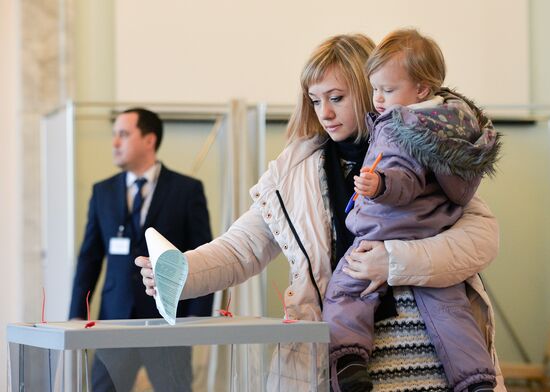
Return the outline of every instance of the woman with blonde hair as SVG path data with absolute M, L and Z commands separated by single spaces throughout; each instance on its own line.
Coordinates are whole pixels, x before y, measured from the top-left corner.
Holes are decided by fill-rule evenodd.
M 250 191 L 253 202 L 249 210 L 236 220 L 227 232 L 211 242 L 184 254 L 189 271 L 180 299 L 199 296 L 236 285 L 259 273 L 282 251 L 290 265 L 290 282 L 284 293 L 288 318 L 321 321 L 324 294 L 335 266 L 355 237 L 345 228 L 345 206 L 353 191 L 353 176 L 358 173 L 369 143 L 364 119 L 367 112 L 372 111 L 370 88 L 364 67 L 375 45 L 367 36 L 356 34 L 334 36 L 323 42 L 308 59 L 301 75 L 301 95 L 287 128 L 288 145 Z M 389 285 L 447 286 L 461 282 L 486 267 L 496 255 L 498 248 L 498 227 L 494 216 L 479 198 L 474 197 L 465 208 L 463 216 L 448 230 L 428 239 L 409 241 L 392 240 L 383 242 L 365 241 L 349 255 L 348 261 L 351 272 L 370 279 L 372 288 L 387 281 Z M 436 356 L 413 298 L 396 298 L 390 293 L 383 300 L 378 310 L 370 372 L 376 390 L 448 390 L 441 363 Z M 305 347 L 294 344 L 282 351 L 281 390 L 308 391 L 309 381 L 310 357 Z M 493 313 L 486 294 L 482 287 L 473 287 L 469 293 L 479 323 L 487 329 L 488 346 L 493 350 Z M 150 262 L 147 257 L 138 257 L 135 264 L 140 267 L 147 293 L 153 296 L 155 284 Z M 328 389 L 329 374 L 319 372 L 319 385 Z M 316 359 L 321 370 L 327 368 L 327 355 L 322 355 Z

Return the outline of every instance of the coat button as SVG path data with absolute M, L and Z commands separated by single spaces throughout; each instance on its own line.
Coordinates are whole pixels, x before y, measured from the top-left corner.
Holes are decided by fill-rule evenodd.
M 293 266 L 295 264 L 295 260 L 294 259 L 290 259 L 290 262 Z
M 272 215 L 271 213 L 267 213 L 266 217 L 268 218 L 266 219 L 271 219 Z
M 277 237 L 280 233 L 278 230 L 275 230 L 274 233 Z
M 254 195 L 255 198 L 259 198 L 260 197 L 260 193 L 256 192 Z
M 294 294 L 294 292 L 292 291 L 288 291 L 287 295 L 290 297 L 292 297 Z
M 286 244 L 284 244 L 283 247 L 284 250 L 287 250 L 288 249 L 288 245 Z
M 267 203 L 266 201 L 262 201 L 261 205 L 264 207 L 268 204 Z
M 300 274 L 296 273 L 293 275 L 294 279 L 298 279 L 299 275 Z

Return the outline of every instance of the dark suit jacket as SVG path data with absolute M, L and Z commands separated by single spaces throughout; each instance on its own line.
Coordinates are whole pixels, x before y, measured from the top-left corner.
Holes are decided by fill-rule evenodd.
M 109 255 L 109 242 L 112 237 L 116 237 L 120 226 L 124 226 L 124 237 L 132 237 L 131 219 L 128 211 L 126 185 L 126 172 L 118 174 L 94 185 L 91 199 L 89 204 L 88 219 L 84 238 L 79 255 L 74 279 L 69 318 L 86 318 L 86 295 L 89 289 L 93 293 L 100 273 L 104 257 L 107 256 L 107 267 L 100 308 L 99 319 L 160 318 L 153 297 L 146 295 L 139 268 L 134 264 L 135 257 L 148 255 L 144 234 L 146 228 L 153 227 L 181 251 L 192 249 L 211 240 L 211 233 L 205 195 L 200 181 L 174 172 L 162 166 L 150 206 L 143 227 L 136 240 L 131 243 L 129 255 Z M 212 295 L 179 302 L 177 317 L 193 315 L 198 316 L 210 316 L 212 309 Z

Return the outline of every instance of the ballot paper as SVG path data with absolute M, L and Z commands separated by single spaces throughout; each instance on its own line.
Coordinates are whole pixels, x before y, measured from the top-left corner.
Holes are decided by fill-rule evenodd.
M 183 254 L 154 228 L 148 228 L 145 232 L 145 237 L 154 274 L 156 286 L 155 285 L 156 292 L 155 297 L 156 306 L 163 318 L 171 325 L 175 325 L 177 307 L 182 290 L 188 275 L 188 264 Z

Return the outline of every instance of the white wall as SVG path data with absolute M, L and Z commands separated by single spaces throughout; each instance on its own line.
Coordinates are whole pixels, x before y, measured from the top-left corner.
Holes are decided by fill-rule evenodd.
M 74 25 L 75 31 L 75 63 L 76 93 L 75 98 L 79 101 L 113 101 L 115 85 L 114 78 L 114 39 L 113 2 L 109 0 L 95 0 L 93 1 L 75 1 L 75 21 Z
M 531 70 L 532 103 L 546 105 L 548 111 L 550 111 L 550 46 L 548 38 L 550 31 L 550 27 L 548 21 L 548 17 L 550 14 L 550 2 L 547 0 L 531 0 L 530 15 L 531 23 L 529 24 L 530 28 Z
M 3 273 L 2 292 L 0 299 L 0 390 L 6 385 L 6 324 L 10 322 L 21 321 L 21 314 L 20 277 L 21 244 L 20 239 L 21 221 L 20 190 L 21 184 L 19 179 L 18 164 L 21 156 L 19 150 L 18 137 L 16 133 L 18 107 L 16 103 L 18 99 L 16 71 L 18 59 L 18 53 L 16 43 L 16 34 L 17 8 L 15 0 L 0 0 L 0 87 L 0 137 L 2 148 L 0 156 L 0 249 L 2 249 L 2 269 Z
M 339 4 L 328 0 L 304 1 L 283 0 L 270 2 L 253 0 L 213 1 L 158 0 L 153 2 L 118 0 L 115 7 L 116 77 L 116 98 L 123 101 L 222 102 L 234 97 L 243 97 L 250 101 L 266 101 L 270 103 L 294 103 L 297 93 L 299 72 L 308 55 L 316 45 L 329 36 L 339 33 L 362 32 L 377 40 L 393 29 L 405 26 L 415 26 L 435 39 L 442 46 L 448 65 L 447 84 L 458 88 L 482 104 L 528 104 L 529 94 L 528 37 L 528 0 L 503 3 L 499 0 L 441 2 L 437 0 L 405 1 L 350 0 Z

